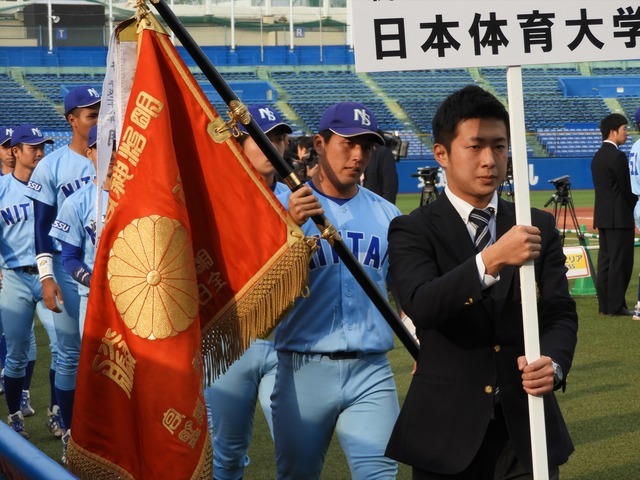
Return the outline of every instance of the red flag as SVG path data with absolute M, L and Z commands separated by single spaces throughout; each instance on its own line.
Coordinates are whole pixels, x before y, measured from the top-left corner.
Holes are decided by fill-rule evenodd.
M 244 156 L 233 138 L 217 143 L 207 131 L 218 116 L 157 23 L 152 17 L 153 28 L 142 30 L 138 37 L 138 61 L 120 138 L 103 233 L 98 248 L 83 339 L 73 417 L 73 426 L 67 454 L 70 469 L 83 478 L 180 479 L 212 478 L 211 451 L 203 392 L 203 368 L 210 376 L 218 373 L 242 353 L 250 341 L 270 330 L 283 310 L 299 295 L 304 286 L 310 253 L 301 233 Z

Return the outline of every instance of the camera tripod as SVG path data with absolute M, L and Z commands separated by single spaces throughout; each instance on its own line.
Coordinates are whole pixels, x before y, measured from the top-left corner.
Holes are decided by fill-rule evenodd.
M 506 174 L 505 178 L 501 184 L 498 188 L 497 193 L 498 197 L 503 197 L 504 194 L 504 199 L 513 203 L 514 199 L 513 178 L 511 174 Z
M 589 251 L 586 247 L 588 246 L 586 238 L 580 228 L 574 206 L 570 191 L 570 185 L 568 178 L 563 182 L 555 182 L 556 191 L 548 200 L 544 205 L 545 209 L 553 202 L 553 215 L 556 220 L 556 227 L 561 231 L 561 243 L 563 247 L 565 242 L 567 222 L 567 217 L 570 216 L 580 246 L 585 247 L 586 258 L 595 284 L 596 280 L 596 272 Z
M 507 169 L 505 177 L 502 182 L 498 188 L 497 193 L 498 197 L 503 197 L 503 193 L 505 200 L 512 202 L 514 201 L 513 174 L 512 160 L 509 156 L 507 164 Z
M 426 205 L 436 200 L 439 195 L 439 192 L 437 186 L 437 175 L 440 167 L 423 167 L 415 174 L 411 174 L 411 177 L 420 178 L 423 182 L 423 187 L 421 193 L 420 206 Z

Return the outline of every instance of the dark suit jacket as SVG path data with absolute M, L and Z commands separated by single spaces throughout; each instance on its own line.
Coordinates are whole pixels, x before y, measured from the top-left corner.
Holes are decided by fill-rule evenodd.
M 628 160 L 625 154 L 609 142 L 604 142 L 592 159 L 591 168 L 595 192 L 594 215 L 594 228 L 635 228 L 633 212 L 638 197 L 632 193 L 630 182 L 630 174 Z
M 363 186 L 368 189 L 381 196 L 390 202 L 395 204 L 398 190 L 398 178 L 394 154 L 386 147 L 381 145 L 375 148 L 370 161 L 365 171 Z
M 501 403 L 512 444 L 522 465 L 532 470 L 527 394 L 523 391 L 516 360 L 524 351 L 519 275 L 515 267 L 504 267 L 490 294 L 482 291 L 475 261 L 476 252 L 466 226 L 446 196 L 442 195 L 434 202 L 392 221 L 389 232 L 390 272 L 403 309 L 416 325 L 421 347 L 416 371 L 387 449 L 387 455 L 409 465 L 438 473 L 451 474 L 464 470 L 476 455 L 489 423 L 494 401 L 492 388 L 498 384 L 501 394 Z M 563 254 L 554 219 L 550 214 L 532 209 L 532 223 L 542 231 L 541 257 L 535 262 L 541 354 L 549 356 L 561 365 L 565 378 L 570 369 L 577 338 L 577 316 L 574 302 L 569 295 Z M 544 397 L 547 442 L 550 469 L 564 463 L 574 448 L 553 393 Z M 499 238 L 515 224 L 515 209 L 512 203 L 499 200 L 496 234 Z

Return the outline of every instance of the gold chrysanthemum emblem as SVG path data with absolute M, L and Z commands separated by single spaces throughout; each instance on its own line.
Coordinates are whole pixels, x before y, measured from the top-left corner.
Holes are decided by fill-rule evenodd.
M 176 220 L 156 215 L 134 220 L 121 231 L 113 244 L 109 257 L 108 268 L 109 287 L 116 306 L 126 325 L 135 335 L 153 340 L 174 336 L 186 330 L 196 317 L 198 310 L 198 290 L 192 250 L 186 229 Z

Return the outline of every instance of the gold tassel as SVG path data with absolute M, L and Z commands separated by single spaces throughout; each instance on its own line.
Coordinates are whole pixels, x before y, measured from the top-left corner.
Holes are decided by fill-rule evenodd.
M 66 453 L 67 461 L 67 469 L 83 480 L 136 480 L 127 471 L 115 464 L 103 458 L 84 449 L 78 445 L 70 438 Z M 205 442 L 206 442 L 196 470 L 191 477 L 191 480 L 210 480 L 213 476 L 213 454 L 211 440 L 207 430 Z
M 284 313 L 304 291 L 307 285 L 310 258 L 315 249 L 315 239 L 301 238 L 290 246 L 284 255 L 275 262 L 264 276 L 231 308 L 209 328 L 202 329 L 202 350 L 205 367 L 204 375 L 206 384 L 210 385 L 214 379 L 224 373 L 233 362 L 238 359 L 254 340 L 268 335 L 277 325 Z

